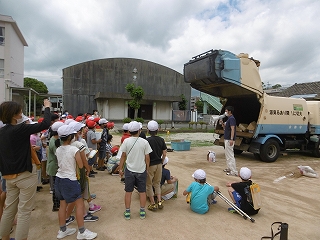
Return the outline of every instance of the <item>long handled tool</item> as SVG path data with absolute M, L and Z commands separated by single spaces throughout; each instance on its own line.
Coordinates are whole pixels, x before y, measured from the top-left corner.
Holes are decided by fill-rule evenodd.
M 234 209 L 245 219 L 249 218 L 251 222 L 254 223 L 255 221 L 254 219 L 249 216 L 249 215 L 244 212 L 235 204 L 229 200 L 229 199 L 222 195 L 223 194 L 219 191 L 215 192 L 217 193 L 219 197 L 223 200 L 230 206 Z

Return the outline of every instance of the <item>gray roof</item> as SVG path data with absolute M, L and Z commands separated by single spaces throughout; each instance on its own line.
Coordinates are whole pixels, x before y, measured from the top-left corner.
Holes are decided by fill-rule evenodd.
M 300 83 L 296 83 L 290 87 L 289 87 L 281 92 L 279 92 L 272 94 L 273 96 L 290 97 L 300 95 L 304 98 L 308 98 L 312 97 L 314 99 L 320 99 L 320 81 L 316 82 Z

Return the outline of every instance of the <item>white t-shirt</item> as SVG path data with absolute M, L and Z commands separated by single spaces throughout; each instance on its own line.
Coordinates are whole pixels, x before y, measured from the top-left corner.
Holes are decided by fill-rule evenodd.
M 85 153 L 86 155 L 90 153 L 90 151 L 86 141 L 82 138 L 79 140 L 85 147 Z
M 67 146 L 62 146 L 58 147 L 55 154 L 56 154 L 58 162 L 58 170 L 56 176 L 60 178 L 67 178 L 71 180 L 77 180 L 76 173 L 76 164 L 75 155 L 79 150 L 77 147 L 69 145 L 65 145 Z
M 127 169 L 132 172 L 143 173 L 146 169 L 145 159 L 145 155 L 146 155 L 152 152 L 152 150 L 147 140 L 144 139 L 139 137 L 130 137 L 125 139 L 121 146 L 119 151 L 124 152 L 126 152 L 127 155 L 126 164 Z

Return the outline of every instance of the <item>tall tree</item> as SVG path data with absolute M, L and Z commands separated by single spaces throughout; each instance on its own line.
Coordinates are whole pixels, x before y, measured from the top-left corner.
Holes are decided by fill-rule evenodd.
M 129 101 L 129 106 L 134 109 L 134 118 L 135 120 L 138 116 L 138 109 L 140 109 L 140 103 L 144 95 L 144 91 L 141 86 L 137 86 L 136 88 L 135 84 L 131 83 L 127 84 L 126 87 L 125 87 L 127 91 L 133 99 Z
M 48 89 L 45 83 L 34 78 L 25 77 L 24 80 L 24 87 L 28 87 L 34 89 L 36 92 L 41 93 L 47 94 L 48 93 Z M 43 101 L 45 97 L 42 97 L 36 96 L 36 107 L 37 109 L 42 107 Z M 34 115 L 36 115 L 36 111 L 37 110 L 33 109 L 34 113 Z M 27 102 L 29 101 L 28 97 L 26 98 Z
M 187 106 L 187 101 L 184 95 L 185 94 L 181 94 L 180 96 L 182 100 L 178 103 L 179 110 L 186 110 Z

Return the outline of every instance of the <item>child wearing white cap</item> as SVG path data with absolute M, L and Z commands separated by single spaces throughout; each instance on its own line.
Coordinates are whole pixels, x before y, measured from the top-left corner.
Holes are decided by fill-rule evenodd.
M 204 214 L 209 211 L 209 205 L 216 202 L 214 199 L 216 195 L 213 191 L 219 191 L 219 187 L 215 186 L 211 186 L 208 184 L 206 184 L 206 175 L 205 171 L 201 169 L 197 169 L 192 176 L 193 177 L 195 181 L 191 183 L 188 187 L 183 193 L 184 196 L 191 194 L 190 202 L 190 206 L 191 210 L 195 212 L 200 214 Z
M 60 229 L 56 238 L 61 239 L 69 235 L 75 234 L 77 230 L 74 228 L 66 228 L 66 212 L 68 204 L 75 202 L 76 208 L 76 218 L 78 226 L 78 230 L 77 239 L 94 239 L 97 235 L 97 233 L 92 232 L 85 228 L 84 225 L 83 211 L 84 205 L 81 193 L 81 189 L 80 184 L 77 180 L 76 171 L 76 163 L 80 169 L 83 165 L 79 150 L 77 147 L 69 145 L 75 141 L 75 137 L 76 131 L 74 131 L 73 127 L 68 125 L 64 125 L 59 127 L 57 131 L 60 138 L 56 140 L 57 149 L 56 154 L 58 162 L 59 167 L 56 175 L 55 186 L 55 190 L 56 196 L 60 201 L 60 208 L 58 213 Z
M 248 186 L 252 185 L 252 181 L 250 179 L 252 174 L 250 169 L 246 167 L 241 167 L 239 174 L 240 179 L 241 177 L 241 182 L 231 182 L 226 184 L 230 197 L 235 205 L 236 205 L 243 211 L 249 215 L 253 215 L 258 213 L 259 209 L 255 210 L 253 207 L 247 200 L 246 190 L 245 190 Z M 228 211 L 234 213 L 232 212 L 237 212 L 232 208 L 228 208 Z
M 147 171 L 149 166 L 150 160 L 149 154 L 152 150 L 147 140 L 139 137 L 140 131 L 140 126 L 138 122 L 132 120 L 128 127 L 131 137 L 125 139 L 123 143 L 120 147 L 120 151 L 122 152 L 119 165 L 119 173 L 120 177 L 125 177 L 125 209 L 124 216 L 128 221 L 131 217 L 130 207 L 131 203 L 131 198 L 134 188 L 135 184 L 139 192 L 140 200 L 140 218 L 144 219 L 146 215 L 145 209 L 146 199 L 146 185 Z M 126 166 L 124 173 L 122 170 L 126 160 Z

